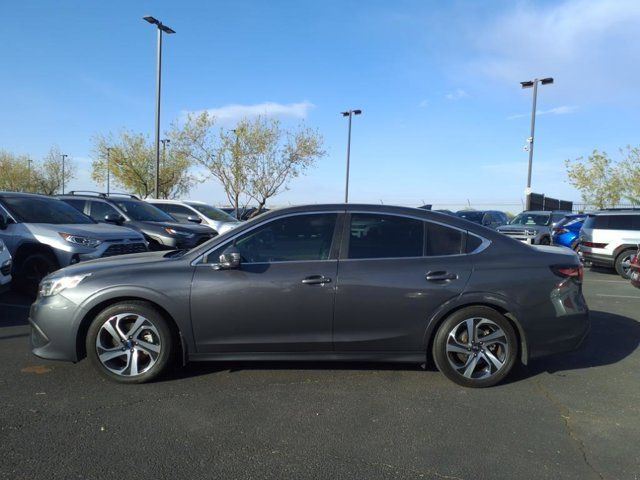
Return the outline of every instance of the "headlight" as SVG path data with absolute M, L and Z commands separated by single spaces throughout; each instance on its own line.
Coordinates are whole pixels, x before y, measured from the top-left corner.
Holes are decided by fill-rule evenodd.
M 188 237 L 192 237 L 193 233 L 188 232 L 174 229 L 174 228 L 169 227 L 165 227 L 165 231 L 171 235 L 178 236 Z
M 66 289 L 75 288 L 82 280 L 90 275 L 90 273 L 81 275 L 69 276 L 45 280 L 40 284 L 39 295 L 45 297 L 55 295 Z
M 103 242 L 100 240 L 72 234 L 67 233 L 59 232 L 59 235 L 65 240 L 70 243 L 87 247 L 95 248 Z

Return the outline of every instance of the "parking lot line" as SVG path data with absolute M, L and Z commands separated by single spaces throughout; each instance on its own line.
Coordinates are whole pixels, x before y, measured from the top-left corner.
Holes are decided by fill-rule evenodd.
M 601 297 L 610 297 L 623 298 L 640 299 L 640 296 L 636 295 L 637 296 L 629 295 L 625 295 L 605 294 L 596 294 L 596 296 Z
M 590 279 L 589 281 L 590 283 L 594 282 L 609 283 L 628 283 L 628 281 L 624 280 L 606 280 Z

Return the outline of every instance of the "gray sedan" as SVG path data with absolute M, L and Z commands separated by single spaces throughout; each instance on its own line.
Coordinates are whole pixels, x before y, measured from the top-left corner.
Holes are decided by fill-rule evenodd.
M 588 333 L 589 312 L 582 294 L 582 268 L 576 254 L 570 250 L 528 246 L 491 230 L 451 216 L 412 208 L 350 204 L 296 207 L 270 212 L 189 251 L 157 252 L 89 262 L 64 269 L 45 278 L 30 313 L 33 353 L 44 358 L 77 361 L 87 356 L 105 377 L 127 383 L 138 383 L 154 379 L 173 361 L 249 360 L 434 362 L 441 372 L 460 385 L 475 387 L 492 386 L 504 378 L 518 361 L 526 363 L 540 356 L 576 349 Z

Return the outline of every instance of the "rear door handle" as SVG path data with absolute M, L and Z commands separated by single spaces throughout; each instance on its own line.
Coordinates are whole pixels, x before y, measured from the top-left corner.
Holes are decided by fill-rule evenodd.
M 323 276 L 324 275 L 313 275 L 303 279 L 302 282 L 304 284 L 310 285 L 330 283 L 331 282 L 331 278 Z
M 436 271 L 432 272 L 428 272 L 426 275 L 426 281 L 448 281 L 455 280 L 458 278 L 457 274 L 443 271 Z

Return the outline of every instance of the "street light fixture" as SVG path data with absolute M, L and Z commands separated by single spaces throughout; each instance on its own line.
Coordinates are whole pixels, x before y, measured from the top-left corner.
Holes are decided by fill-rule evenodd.
M 348 135 L 347 154 L 346 175 L 345 198 L 345 203 L 348 203 L 349 183 L 350 159 L 351 132 L 352 128 L 352 119 L 353 115 L 360 115 L 363 111 L 359 109 L 354 109 L 342 112 L 341 111 L 342 117 L 349 117 L 348 126 Z
M 157 81 L 156 104 L 155 144 L 156 167 L 155 188 L 155 194 L 156 198 L 159 198 L 159 190 L 160 148 L 160 110 L 161 88 L 161 76 L 162 54 L 162 33 L 172 34 L 176 33 L 175 31 L 158 20 L 151 16 L 146 16 L 142 18 L 149 23 L 155 25 L 157 28 Z
M 555 80 L 551 77 L 541 79 L 536 78 L 532 80 L 520 82 L 522 88 L 533 88 L 533 101 L 531 119 L 531 125 L 530 136 L 528 139 L 528 145 L 529 157 L 528 168 L 527 187 L 526 191 L 528 200 L 528 196 L 531 192 L 531 187 L 532 165 L 534 144 L 535 128 L 536 107 L 537 101 L 537 92 L 539 83 L 543 85 L 553 84 Z M 529 208 L 528 201 L 527 199 L 527 208 Z
M 65 192 L 65 160 L 68 155 L 66 154 L 61 154 L 62 162 L 62 194 L 66 193 Z

